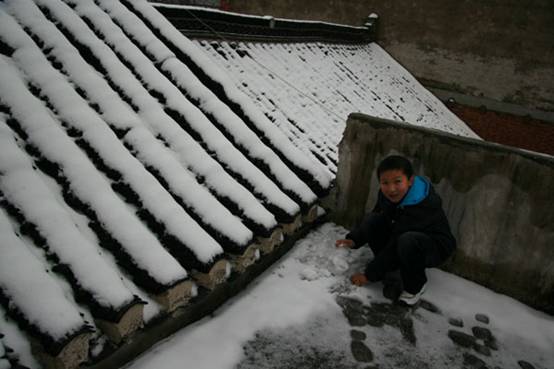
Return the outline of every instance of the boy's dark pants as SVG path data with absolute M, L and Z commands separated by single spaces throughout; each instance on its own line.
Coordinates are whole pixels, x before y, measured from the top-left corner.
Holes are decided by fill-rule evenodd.
M 405 291 L 414 294 L 418 292 L 426 282 L 425 268 L 438 266 L 444 261 L 440 251 L 440 246 L 430 237 L 424 233 L 412 231 L 403 233 L 398 236 L 392 237 L 390 225 L 382 214 L 370 213 L 364 220 L 364 235 L 375 256 L 366 266 L 365 275 L 370 281 L 374 282 L 383 280 L 387 272 L 395 271 L 399 269 Z

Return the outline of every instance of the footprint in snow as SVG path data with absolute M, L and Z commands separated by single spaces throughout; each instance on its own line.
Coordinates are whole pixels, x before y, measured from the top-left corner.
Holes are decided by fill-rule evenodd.
M 312 268 L 308 267 L 307 267 L 300 272 L 300 278 L 303 280 L 312 281 L 318 279 L 319 276 L 318 275 L 317 271 Z

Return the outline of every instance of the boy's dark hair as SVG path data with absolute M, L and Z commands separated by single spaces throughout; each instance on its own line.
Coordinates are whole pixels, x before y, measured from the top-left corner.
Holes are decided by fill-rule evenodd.
M 377 176 L 379 180 L 382 173 L 389 170 L 400 170 L 410 179 L 414 173 L 413 168 L 409 160 L 403 156 L 395 155 L 391 155 L 382 160 L 377 169 Z

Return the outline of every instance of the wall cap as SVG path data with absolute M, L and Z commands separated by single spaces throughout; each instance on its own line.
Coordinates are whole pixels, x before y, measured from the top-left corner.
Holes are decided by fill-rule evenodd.
M 371 124 L 372 127 L 378 129 L 388 129 L 392 128 L 397 129 L 411 130 L 426 135 L 436 136 L 462 144 L 479 147 L 488 151 L 495 151 L 500 153 L 513 154 L 521 156 L 544 165 L 554 167 L 554 157 L 549 155 L 506 145 L 491 142 L 457 135 L 437 129 L 423 127 L 413 124 L 386 119 L 360 113 L 351 113 L 348 117 L 347 126 L 355 121 Z

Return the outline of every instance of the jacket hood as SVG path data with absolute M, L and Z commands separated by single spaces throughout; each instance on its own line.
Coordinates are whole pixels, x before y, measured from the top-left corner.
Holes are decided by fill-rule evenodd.
M 400 207 L 407 206 L 415 205 L 421 203 L 429 194 L 430 189 L 431 185 L 428 179 L 420 176 L 415 176 L 414 181 L 408 192 L 404 198 L 399 205 Z

